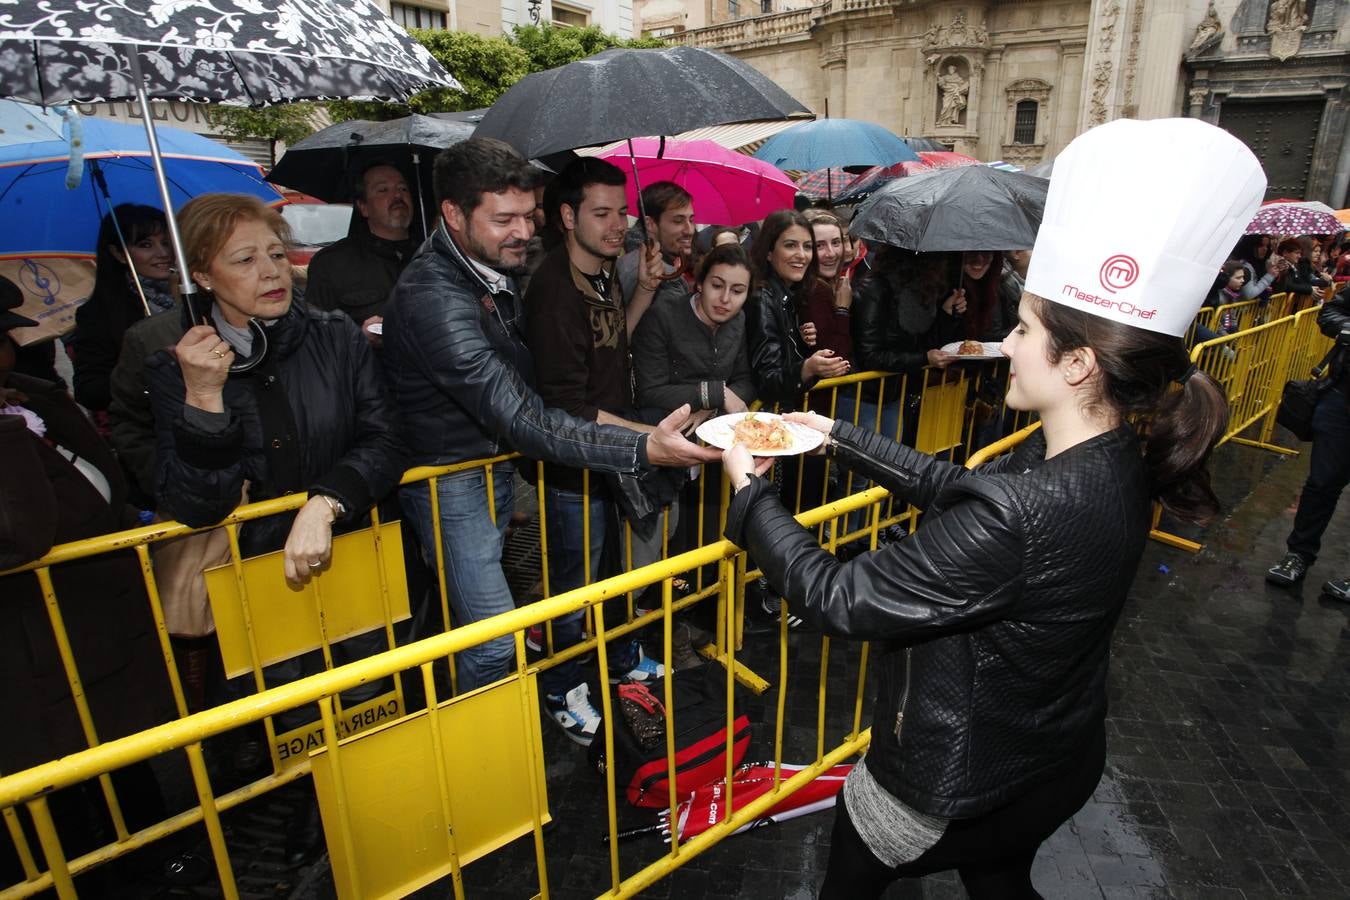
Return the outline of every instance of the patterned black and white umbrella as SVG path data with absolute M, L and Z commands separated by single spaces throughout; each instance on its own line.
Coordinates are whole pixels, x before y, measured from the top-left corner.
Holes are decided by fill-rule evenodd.
M 287 101 L 346 98 L 392 100 L 431 88 L 460 88 L 459 83 L 417 42 L 369 0 L 20 0 L 0 0 L 0 96 L 46 105 L 62 102 L 136 100 L 142 83 L 149 99 L 179 99 L 262 107 Z
M 133 100 L 140 106 L 185 301 L 197 321 L 208 321 L 208 312 L 193 301 L 197 290 L 188 272 L 149 107 L 149 100 L 185 100 L 259 107 L 290 101 L 329 99 L 399 100 L 429 88 L 462 87 L 424 48 L 368 0 L 0 0 L 0 96 L 40 104 Z M 266 333 L 254 322 L 255 336 L 265 348 Z M 265 350 L 236 369 L 260 364 Z

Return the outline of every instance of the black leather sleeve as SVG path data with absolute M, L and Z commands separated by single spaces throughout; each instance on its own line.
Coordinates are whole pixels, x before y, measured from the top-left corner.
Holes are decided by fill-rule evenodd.
M 758 393 L 766 406 L 778 404 L 785 409 L 794 409 L 800 401 L 803 385 L 799 366 L 793 371 L 792 355 L 785 343 L 786 336 L 779 333 L 774 307 L 779 301 L 769 289 L 763 289 L 745 305 L 747 342 L 750 364 L 755 376 Z
M 155 354 L 146 363 L 146 375 L 154 415 L 157 469 L 155 493 L 159 510 L 194 528 L 218 523 L 239 505 L 243 484 L 247 477 L 243 427 L 238 416 L 229 410 L 229 424 L 222 432 L 210 432 L 196 427 L 184 417 L 185 389 L 179 366 L 168 351 Z
M 792 612 L 828 635 L 861 639 L 882 639 L 913 643 L 1003 619 L 1021 595 L 1024 549 L 1022 519 L 1015 500 L 996 485 L 982 479 L 963 486 L 964 496 L 907 539 L 843 564 L 818 546 L 813 535 L 796 522 L 763 479 L 752 479 L 752 484 L 735 495 L 728 513 L 726 537 L 746 549 L 752 561 L 762 568 L 770 584 L 784 595 Z
M 405 468 L 406 456 L 402 441 L 398 436 L 395 409 L 386 394 L 373 351 L 357 326 L 344 316 L 339 319 L 323 323 L 325 327 L 337 330 L 336 343 L 345 346 L 346 353 L 334 359 L 333 378 L 351 378 L 353 431 L 341 456 L 331 468 L 310 485 L 310 493 L 330 494 L 337 497 L 346 509 L 346 521 L 361 518 L 374 503 L 391 493 L 397 485 Z
M 855 295 L 851 314 L 855 365 L 858 369 L 914 374 L 927 363 L 926 349 L 918 346 L 913 337 L 908 340 L 887 322 L 890 306 L 884 293 L 891 289 L 885 278 L 873 274 L 865 280 Z
M 405 305 L 407 320 L 403 327 L 419 338 L 404 344 L 415 354 L 414 365 L 434 387 L 452 397 L 472 415 L 488 433 L 504 436 L 511 447 L 530 457 L 572 466 L 611 472 L 632 472 L 645 462 L 645 436 L 619 427 L 597 425 L 545 406 L 541 398 L 487 341 L 479 315 L 479 304 L 445 297 L 443 284 L 400 284 L 401 289 L 424 295 Z
M 1345 330 L 1350 329 L 1350 292 L 1347 292 L 1324 304 L 1318 315 L 1318 324 L 1323 333 L 1329 337 L 1336 338 Z

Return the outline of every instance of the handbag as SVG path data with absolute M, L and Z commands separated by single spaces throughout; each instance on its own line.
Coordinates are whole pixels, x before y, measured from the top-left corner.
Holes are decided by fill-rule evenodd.
M 1313 416 L 1322 396 L 1332 385 L 1332 379 L 1325 377 L 1331 361 L 1338 348 L 1334 345 L 1321 362 L 1312 371 L 1312 378 L 1304 380 L 1288 380 L 1284 386 L 1280 403 L 1276 413 L 1276 422 L 1287 429 L 1300 441 L 1309 442 L 1313 440 Z
M 228 535 L 224 527 L 160 541 L 151 547 L 156 582 L 164 615 L 166 629 L 171 636 L 183 638 L 198 638 L 213 634 L 216 628 L 204 576 L 207 569 L 227 564 L 231 559 Z M 248 502 L 248 482 L 241 491 L 241 504 Z

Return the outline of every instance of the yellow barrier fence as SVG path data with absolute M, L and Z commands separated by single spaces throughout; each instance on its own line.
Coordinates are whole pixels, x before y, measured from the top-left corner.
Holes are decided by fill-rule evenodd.
M 661 626 L 665 660 L 672 657 L 672 613 L 706 599 L 717 603 L 716 645 L 708 652 L 726 667 L 729 698 L 737 676 L 761 690 L 769 685 L 742 672 L 737 658 L 744 584 L 756 576 L 733 545 L 702 533 L 706 503 L 726 508 L 726 481 L 699 485 L 699 548 L 485 621 L 464 625 L 398 648 L 395 627 L 409 612 L 398 529 L 373 516 L 371 528 L 338 539 L 342 566 L 320 575 L 302 597 L 282 595 L 274 558 L 240 559 L 237 530 L 252 519 L 294 511 L 306 500 L 302 494 L 243 506 L 224 521 L 232 550 L 231 564 L 211 576 L 224 654 L 230 671 L 250 675 L 256 693 L 200 712 L 189 710 L 155 581 L 150 547 L 193 530 L 172 522 L 61 546 L 29 565 L 2 574 L 30 571 L 40 583 L 89 750 L 0 778 L 0 807 L 24 877 L 0 896 L 25 897 L 53 886 L 61 897 L 75 896 L 74 876 L 193 825 L 204 825 L 224 895 L 238 896 L 221 815 L 315 770 L 335 872 L 346 896 L 392 894 L 449 874 L 460 896 L 459 865 L 521 835 L 534 834 L 541 895 L 548 895 L 542 828 L 548 817 L 535 676 L 541 669 L 594 650 L 606 671 L 606 640 L 652 624 Z M 107 552 L 133 552 L 141 570 L 178 718 L 149 731 L 103 743 L 81 688 L 79 661 L 73 658 L 52 579 L 52 568 Z M 1282 381 L 1326 346 L 1309 311 L 1198 345 L 1192 358 L 1223 385 L 1235 410 L 1228 438 L 1266 447 Z M 825 402 L 858 422 L 865 410 L 863 384 L 874 380 L 879 390 L 871 424 L 883 428 L 888 386 L 894 386 L 897 435 L 914 425 L 913 441 L 922 451 L 977 462 L 1017 444 L 1035 425 L 971 454 L 971 379 L 963 368 L 925 372 L 911 419 L 905 379 L 865 372 L 819 384 L 807 402 Z M 628 897 L 754 817 L 828 767 L 866 747 L 868 733 L 860 727 L 868 647 L 861 645 L 851 728 L 835 743 L 824 735 L 829 639 L 822 638 L 818 692 L 819 730 L 815 760 L 769 795 L 737 809 L 721 824 L 685 846 L 672 839 L 670 853 L 621 879 L 617 844 L 612 842 L 611 890 Z M 133 831 L 124 822 L 110 772 L 179 749 L 198 803 L 158 823 Z M 426 804 L 439 796 L 439 811 L 413 842 L 352 838 L 368 802 L 390 796 L 387 772 L 414 753 L 429 775 L 405 799 Z M 879 528 L 895 523 L 914 527 L 916 509 L 894 509 L 885 491 L 875 488 L 822 504 L 799 515 L 832 550 L 844 539 L 877 545 Z M 116 833 L 113 841 L 68 859 L 47 802 L 51 792 L 93 779 L 98 782 Z M 203 741 L 255 722 L 264 727 L 273 771 L 251 783 L 217 795 L 208 774 Z M 451 664 L 449 694 L 443 698 L 434 671 L 462 650 L 504 635 L 514 635 L 517 675 L 483 690 L 456 697 Z M 538 662 L 526 657 L 523 630 L 579 610 L 592 615 L 592 638 Z M 435 559 L 443 621 L 450 626 L 435 480 L 467 469 L 483 468 L 491 498 L 498 458 L 406 473 L 404 484 L 429 480 L 437 535 Z M 526 775 L 504 818 L 476 808 L 471 790 L 502 765 Z M 654 587 L 661 592 L 661 609 L 645 615 L 606 625 L 602 601 Z M 269 664 L 309 652 L 319 654 L 323 671 L 273 687 L 266 682 Z M 508 737 L 516 756 L 499 743 L 470 758 L 456 757 L 453 736 L 480 732 L 485 720 Z M 784 699 L 790 649 L 785 609 L 781 623 L 774 761 L 781 766 Z M 375 633 L 392 649 L 341 666 L 334 650 L 345 637 Z M 612 711 L 607 691 L 604 695 L 610 831 L 615 836 Z M 678 599 L 674 581 L 715 566 L 716 580 Z M 400 672 L 420 676 L 426 708 L 409 712 Z M 282 731 L 273 718 L 318 705 L 310 722 Z M 441 848 L 412 864 L 396 851 L 434 846 Z M 865 510 L 868 527 L 848 530 L 843 523 Z M 1259 440 L 1239 439 L 1239 432 L 1259 424 Z M 360 702 L 343 704 L 343 692 L 360 693 Z M 547 555 L 542 556 L 541 579 L 547 592 Z M 372 696 L 370 686 L 384 683 L 391 689 Z M 806 502 L 799 473 L 796 502 Z M 477 835 L 472 823 L 492 822 Z M 381 847 L 373 860 L 361 851 Z M 368 754 L 377 741 L 390 745 Z
M 224 896 L 238 896 L 222 815 L 312 771 L 315 775 L 336 877 L 344 896 L 392 896 L 449 874 L 460 894 L 459 866 L 525 833 L 535 835 L 541 894 L 548 895 L 542 828 L 548 817 L 535 678 L 539 668 L 525 656 L 522 629 L 576 610 L 593 610 L 596 636 L 591 642 L 605 671 L 606 640 L 636 623 L 606 628 L 601 601 L 653 585 L 661 588 L 662 608 L 635 624 L 660 624 L 667 659 L 671 649 L 671 614 L 693 600 L 675 601 L 671 583 L 680 573 L 713 563 L 718 569 L 716 592 L 729 698 L 738 647 L 732 603 L 744 570 L 743 554 L 723 540 L 613 579 L 345 665 L 334 665 L 328 624 L 340 619 L 344 582 L 360 579 L 339 565 L 317 576 L 308 592 L 318 618 L 313 630 L 290 625 L 299 650 L 318 644 L 329 670 L 270 688 L 255 678 L 256 694 L 189 715 L 164 624 L 148 550 L 153 543 L 190 532 L 184 526 L 168 523 L 57 547 L 42 559 L 5 575 L 29 570 L 44 584 L 53 610 L 60 604 L 51 587 L 51 568 L 107 552 L 134 551 L 140 560 L 180 718 L 148 731 L 100 744 L 86 707 L 90 749 L 0 779 L 0 804 L 25 877 L 2 894 L 20 898 L 53 887 L 61 897 L 75 896 L 75 878 L 85 871 L 191 826 L 204 825 Z M 105 801 L 116 820 L 118 803 L 109 772 L 181 749 L 198 804 L 135 832 L 119 826 L 115 841 L 69 858 L 47 803 L 53 792 L 93 779 L 103 781 Z M 670 853 L 621 880 L 617 844 L 612 844 L 612 889 L 627 897 L 747 822 L 830 766 L 866 747 L 868 733 L 860 727 L 867 647 L 861 646 L 851 728 L 837 741 L 824 733 L 829 639 L 822 639 L 817 750 L 813 764 L 781 781 L 772 795 L 734 810 L 724 823 L 684 846 L 674 838 Z M 253 519 L 297 509 L 306 498 L 295 496 L 243 506 L 225 521 L 236 557 L 219 577 L 233 579 L 249 670 L 256 676 L 277 653 L 267 649 L 276 625 L 264 626 L 266 599 L 252 570 L 276 565 L 270 559 L 239 560 L 237 530 Z M 268 725 L 273 773 L 235 790 L 217 795 L 207 771 L 204 741 L 254 722 Z M 466 648 L 509 633 L 515 637 L 517 675 L 477 692 L 447 699 L 438 698 L 434 667 Z M 376 521 L 334 549 L 370 570 L 360 592 L 378 594 L 387 639 L 400 606 L 389 538 L 397 529 Z M 426 708 L 408 713 L 400 695 L 380 716 L 344 715 L 341 694 L 411 670 L 422 677 Z M 320 711 L 315 738 L 282 755 L 272 719 L 316 703 Z M 800 515 L 808 527 L 879 504 L 887 498 L 883 489 L 872 489 Z M 773 759 L 781 765 L 789 646 L 784 612 L 780 632 L 780 668 Z M 488 470 L 500 459 L 409 473 L 404 483 L 441 477 L 477 464 Z M 476 787 L 509 779 L 517 790 L 475 802 Z M 467 754 L 455 736 L 490 733 L 498 740 L 474 742 L 479 752 Z M 610 836 L 615 837 L 616 790 L 611 773 L 608 784 Z M 76 704 L 81 703 L 77 660 L 66 656 Z M 670 681 L 666 680 L 667 733 L 674 735 Z M 388 822 L 418 823 L 411 833 L 390 834 Z M 607 725 L 605 740 L 612 774 L 613 736 Z M 614 720 L 608 695 L 603 698 L 605 722 Z

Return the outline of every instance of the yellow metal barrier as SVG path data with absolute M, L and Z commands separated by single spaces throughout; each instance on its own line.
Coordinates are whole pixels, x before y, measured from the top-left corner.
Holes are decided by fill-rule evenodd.
M 743 555 L 724 540 L 485 621 L 464 625 L 406 647 L 393 647 L 392 626 L 399 615 L 396 555 L 379 536 L 384 527 L 376 518 L 372 531 L 384 626 L 391 650 L 342 666 L 334 666 L 324 628 L 317 634 L 329 671 L 266 689 L 260 675 L 267 658 L 252 639 L 247 657 L 259 689 L 255 695 L 189 715 L 154 582 L 148 545 L 192 530 L 172 522 L 58 547 L 45 557 L 12 572 L 31 570 L 43 585 L 54 614 L 60 601 L 51 587 L 51 567 L 104 552 L 133 548 L 140 560 L 180 718 L 147 732 L 99 744 L 93 726 L 86 728 L 91 749 L 0 778 L 0 804 L 26 878 L 1 894 L 19 898 L 53 887 L 61 897 L 75 896 L 74 876 L 198 822 L 204 824 L 225 897 L 237 896 L 221 815 L 307 773 L 320 757 L 324 821 L 344 892 L 354 896 L 397 891 L 449 873 L 460 896 L 459 865 L 526 827 L 534 834 L 541 895 L 548 896 L 542 826 L 548 817 L 533 673 L 593 648 L 604 671 L 607 639 L 659 622 L 667 660 L 671 657 L 671 613 L 714 596 L 719 607 L 716 657 L 727 665 L 729 697 L 738 663 L 737 601 L 748 577 Z M 467 648 L 502 635 L 515 635 L 517 675 L 482 692 L 495 727 L 509 721 L 513 745 L 524 751 L 525 793 L 501 809 L 511 821 L 475 838 L 448 823 L 480 820 L 469 796 L 482 786 L 483 761 L 448 762 L 447 733 L 475 733 L 475 725 L 446 726 L 441 712 L 478 703 L 480 691 L 444 703 L 437 697 L 433 667 Z M 175 749 L 183 751 L 199 805 L 133 833 L 119 822 L 115 841 L 68 860 L 46 801 L 51 792 L 97 778 L 115 822 L 120 819 L 109 772 Z M 432 776 L 417 791 L 441 816 L 427 833 L 446 837 L 435 861 L 390 879 L 378 861 L 358 855 L 379 843 L 356 837 L 363 797 L 376 796 L 361 774 L 382 771 L 355 755 L 415 721 L 413 738 L 394 742 L 400 754 L 412 745 Z M 860 727 L 868 647 L 860 646 L 860 675 L 852 698 L 853 726 L 836 745 L 824 732 L 829 639 L 822 640 L 816 761 L 767 796 L 733 810 L 724 822 L 687 844 L 673 838 L 670 853 L 621 879 L 617 844 L 611 839 L 611 895 L 629 897 L 766 810 L 829 766 L 865 748 L 870 733 Z M 1248 426 L 1269 415 L 1269 399 L 1253 386 L 1259 377 L 1291 372 L 1294 346 L 1304 340 L 1303 357 L 1316 352 L 1315 310 L 1303 315 L 1201 345 L 1193 358 L 1214 370 L 1242 401 Z M 265 722 L 273 748 L 273 774 L 217 796 L 207 774 L 201 743 L 242 725 Z M 926 377 L 915 439 L 927 450 L 953 453 L 967 441 L 966 375 L 957 371 Z M 408 713 L 402 703 L 380 716 L 366 705 L 341 710 L 340 693 L 416 668 L 422 679 L 431 712 Z M 522 629 L 583 609 L 593 613 L 594 637 L 538 664 L 526 659 Z M 874 547 L 882 504 L 891 502 L 885 491 L 875 487 L 798 515 L 807 527 L 845 521 L 848 513 L 869 510 L 869 528 L 847 537 L 869 536 Z M 601 602 L 659 584 L 661 610 L 607 628 Z M 298 747 L 285 746 L 285 761 L 270 723 L 273 716 L 317 703 L 321 716 Z M 230 570 L 239 576 L 237 527 L 250 519 L 297 509 L 306 498 L 294 496 L 242 507 L 226 520 L 236 554 Z M 774 757 L 780 764 L 789 650 L 785 609 L 780 631 L 780 664 Z M 881 378 L 881 373 L 861 373 L 818 386 L 817 393 L 829 391 L 832 411 L 851 387 L 856 422 L 862 381 Z M 493 466 L 508 457 L 409 472 L 403 483 L 430 479 L 434 505 L 436 477 L 483 466 L 492 492 Z M 718 579 L 698 594 L 675 599 L 673 580 L 710 564 L 718 567 Z M 1033 425 L 970 455 L 970 466 L 1012 448 L 1037 426 Z M 25 835 L 15 808 L 26 808 L 41 849 L 41 863 Z M 76 704 L 81 704 L 78 671 L 66 645 L 63 654 Z M 606 749 L 613 773 L 610 698 L 605 693 Z M 438 538 L 435 550 L 445 622 L 445 570 Z M 712 491 L 725 506 L 725 480 L 700 490 L 700 506 Z M 613 774 L 608 783 L 610 836 L 616 837 Z M 330 582 L 312 597 L 321 620 Z M 1304 335 L 1281 345 L 1263 333 Z M 913 523 L 913 509 L 892 518 Z M 827 546 L 839 544 L 837 524 Z M 244 579 L 242 594 L 257 595 Z M 497 749 L 488 761 L 507 758 Z

